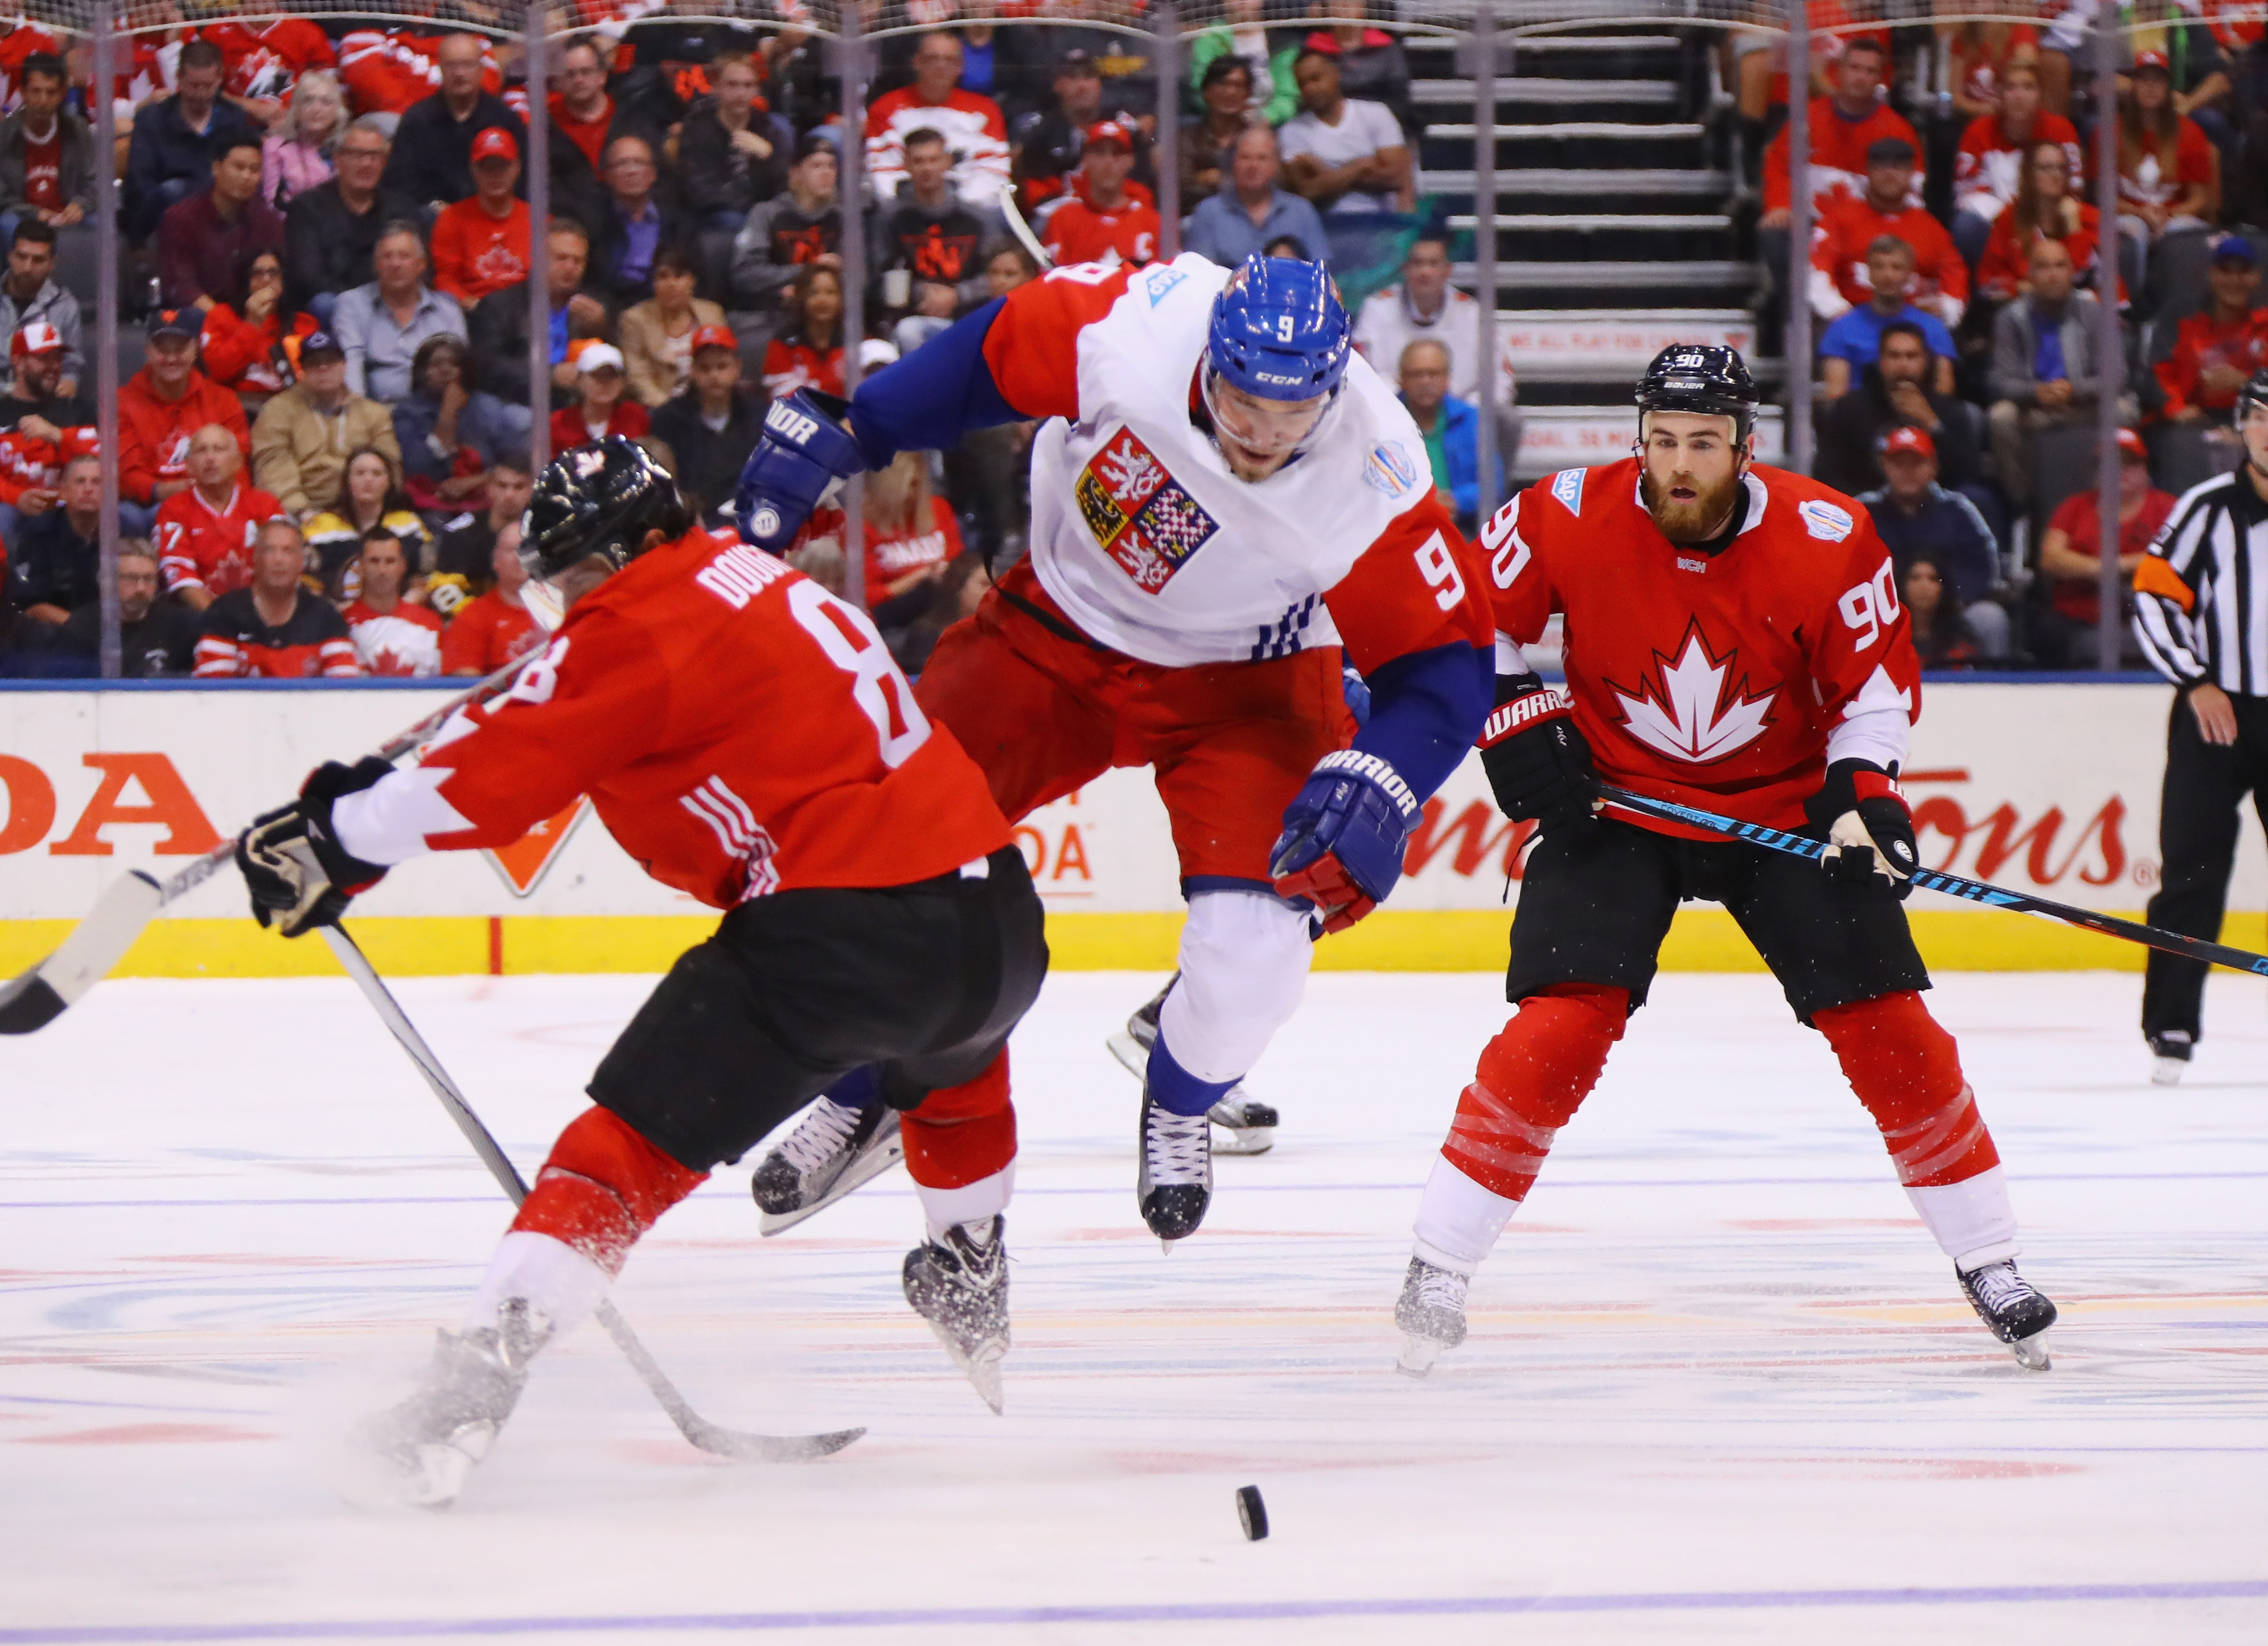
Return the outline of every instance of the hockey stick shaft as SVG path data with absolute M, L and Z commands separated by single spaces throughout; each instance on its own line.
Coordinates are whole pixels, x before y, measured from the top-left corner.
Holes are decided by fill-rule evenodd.
M 57 949 L 18 977 L 0 986 L 0 1034 L 31 1033 L 53 1020 L 117 965 L 152 918 L 230 863 L 236 847 L 232 839 L 218 845 L 161 883 L 146 872 L 134 870 L 106 889 L 97 905 Z M 488 701 L 505 691 L 534 654 L 512 661 L 424 717 L 376 751 L 379 757 L 391 762 L 413 751 L 458 710 Z
M 1989 907 L 2039 916 L 2189 959 L 2257 974 L 2268 975 L 2267 956 L 2014 891 L 1943 871 L 1921 869 L 1911 876 L 1912 885 Z M 1602 786 L 1601 794 L 1609 805 L 1648 817 L 1706 829 L 1767 849 L 1815 861 L 1825 856 L 1824 842 L 1677 803 L 1660 800 L 1613 786 Z
M 468 1143 L 517 1208 L 527 1199 L 528 1187 L 357 944 L 342 925 L 333 924 L 321 929 L 331 951 L 415 1065 Z M 703 1419 L 692 1407 L 610 1301 L 601 1299 L 594 1315 L 675 1426 L 692 1445 L 721 1456 L 782 1461 L 825 1455 L 856 1439 L 864 1429 L 808 1437 L 776 1437 L 731 1431 Z
M 1038 239 L 1016 203 L 1016 185 L 1007 182 L 1000 187 L 998 203 L 1004 217 L 1012 234 L 1032 255 L 1041 270 L 1044 272 L 1055 267 L 1055 261 Z

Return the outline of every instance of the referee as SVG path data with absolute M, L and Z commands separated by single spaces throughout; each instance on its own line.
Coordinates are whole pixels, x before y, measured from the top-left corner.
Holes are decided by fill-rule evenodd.
M 2238 471 L 2202 483 L 2183 495 L 2133 578 L 2138 638 L 2148 658 L 2180 691 L 2171 716 L 2161 812 L 2161 882 L 2146 916 L 2154 925 L 2210 941 L 2219 938 L 2240 826 L 2239 806 L 2248 793 L 2268 825 L 2268 606 L 2257 606 L 2268 580 L 2268 368 L 2246 381 L 2233 414 L 2247 457 Z M 2155 1058 L 2153 1080 L 2166 1086 L 2177 1083 L 2199 1037 L 2205 963 L 2152 950 L 2147 961 L 2141 1027 Z

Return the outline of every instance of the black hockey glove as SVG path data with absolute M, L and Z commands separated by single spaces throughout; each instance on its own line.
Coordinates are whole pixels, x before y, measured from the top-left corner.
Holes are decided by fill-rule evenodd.
M 1822 864 L 1832 882 L 1850 885 L 1866 885 L 1877 876 L 1894 885 L 1900 900 L 1911 893 L 1910 878 L 1918 867 L 1918 850 L 1911 812 L 1896 783 L 1896 765 L 1886 770 L 1872 762 L 1852 758 L 1836 761 L 1829 768 L 1822 788 L 1807 803 L 1806 811 L 1812 829 L 1828 841 Z
M 261 816 L 239 841 L 235 859 L 250 891 L 253 915 L 261 924 L 291 938 L 340 920 L 350 899 L 377 883 L 387 869 L 355 859 L 338 844 L 330 825 L 332 806 L 339 797 L 372 787 L 394 769 L 389 762 L 371 755 L 351 767 L 328 761 L 309 776 L 297 802 Z
M 1482 762 L 1500 810 L 1511 819 L 1535 821 L 1545 835 L 1565 831 L 1595 832 L 1598 781 L 1587 741 L 1572 722 L 1571 700 L 1531 674 L 1498 677 L 1498 705 L 1485 723 L 1479 743 Z

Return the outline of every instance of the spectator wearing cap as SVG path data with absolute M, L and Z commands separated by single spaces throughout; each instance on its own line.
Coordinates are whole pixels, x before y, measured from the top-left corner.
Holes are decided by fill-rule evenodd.
M 1163 227 L 1155 206 L 1129 192 L 1136 147 L 1134 129 L 1117 121 L 1101 121 L 1089 129 L 1080 165 L 1080 188 L 1050 204 L 1040 230 L 1044 246 L 1058 265 L 1099 262 L 1139 268 L 1159 256 Z
M 608 321 L 608 305 L 583 287 L 590 254 L 588 232 L 574 218 L 554 218 L 547 231 L 545 268 L 550 302 L 550 349 L 555 389 L 564 391 L 574 388 L 575 372 L 569 355 L 571 342 L 599 336 Z M 525 282 L 491 293 L 477 305 L 469 320 L 470 342 L 485 381 L 500 400 L 521 410 L 528 406 L 529 306 Z
M 309 518 L 337 494 L 349 454 L 366 446 L 379 450 L 398 467 L 401 456 L 387 408 L 350 389 L 344 348 L 332 334 L 317 331 L 301 342 L 299 381 L 269 400 L 252 428 L 251 452 L 256 484 L 277 498 L 282 508 L 297 520 Z
M 1915 305 L 1911 300 L 1914 282 L 1914 254 L 1911 246 L 1894 234 L 1882 234 L 1866 247 L 1866 267 L 1870 292 L 1867 301 L 1847 309 L 1830 323 L 1820 341 L 1824 398 L 1831 402 L 1847 393 L 1879 356 L 1885 327 L 1902 321 L 1918 328 L 1934 360 L 1932 389 L 1943 394 L 1953 392 L 1955 344 L 1948 327 L 1934 314 Z
M 186 676 L 193 666 L 195 647 L 202 628 L 200 617 L 175 603 L 160 599 L 161 578 L 157 553 L 146 540 L 128 537 L 118 543 L 115 563 L 120 616 L 122 677 L 131 680 Z M 102 633 L 101 604 L 98 597 L 75 608 L 54 637 L 57 652 L 91 661 L 99 656 Z M 99 459 L 80 459 L 92 472 L 70 471 L 65 477 L 67 496 L 77 489 L 87 503 L 85 523 L 72 516 L 72 530 L 85 530 L 85 540 L 91 543 L 99 523 Z
M 530 225 L 529 207 L 516 193 L 520 173 L 520 152 L 512 133 L 494 126 L 480 131 L 471 142 L 469 168 L 475 187 L 470 194 L 445 208 L 433 224 L 431 249 L 435 286 L 468 309 L 497 290 L 522 283 L 526 279 Z
M 1189 218 L 1183 239 L 1183 247 L 1225 267 L 1235 268 L 1252 254 L 1286 236 L 1298 240 L 1312 257 L 1326 246 L 1326 230 L 1314 204 L 1278 185 L 1281 170 L 1278 136 L 1273 129 L 1256 123 L 1240 135 L 1230 152 L 1230 182 L 1219 194 L 1198 203 Z
M 667 444 L 676 460 L 674 472 L 682 489 L 701 502 L 711 520 L 728 519 L 740 469 L 761 435 L 764 405 L 761 397 L 742 388 L 743 364 L 735 336 L 722 325 L 704 325 L 692 337 L 689 381 L 652 413 L 652 434 Z
M 250 451 L 251 437 L 239 398 L 213 383 L 195 367 L 202 316 L 195 309 L 162 310 L 149 327 L 145 364 L 119 390 L 121 528 L 131 536 L 150 537 L 158 504 L 191 484 L 188 468 L 188 447 L 195 430 L 213 423 L 228 429 L 242 450 Z
M 1875 140 L 1867 151 L 1866 189 L 1862 195 L 1832 201 L 1822 210 L 1811 261 L 1810 303 L 1815 312 L 1829 322 L 1874 299 L 1868 261 L 1874 244 L 1885 235 L 1902 240 L 1911 250 L 1913 261 L 1908 300 L 1950 328 L 1957 327 L 1970 293 L 1970 270 L 1948 232 L 1913 201 L 1916 150 L 1904 136 Z
M 954 187 L 965 199 L 987 200 L 997 197 L 998 187 L 1010 180 L 1010 154 L 1005 121 L 999 106 L 990 99 L 959 88 L 963 56 L 961 46 L 953 34 L 939 31 L 922 35 L 913 55 L 914 83 L 873 99 L 865 125 L 865 159 L 876 197 L 884 201 L 894 198 L 909 174 L 903 146 L 909 135 L 920 129 L 939 132 L 953 158 L 951 172 Z
M 1050 98 L 1044 108 L 1020 115 L 1012 126 L 1012 179 L 1018 187 L 1020 205 L 1028 213 L 1064 191 L 1077 171 L 1088 129 L 1102 120 L 1116 121 L 1140 130 L 1138 114 L 1117 99 L 1107 102 L 1096 54 L 1081 46 L 1057 47 Z M 1149 167 L 1145 143 L 1138 148 L 1136 175 L 1144 179 Z M 1153 103 L 1143 106 L 1143 111 L 1155 111 Z M 1193 203 L 1194 196 L 1184 195 L 1184 203 Z
M 1892 430 L 1883 439 L 1881 459 L 1888 483 L 1860 496 L 1901 574 L 1910 560 L 1926 555 L 1941 568 L 1950 583 L 1952 600 L 1977 635 L 1984 656 L 1995 658 L 2007 656 L 2010 630 L 2007 611 L 1990 597 L 1998 581 L 1997 547 L 1991 529 L 1973 503 L 1940 485 L 1937 445 L 1926 430 L 1906 426 Z
M 296 349 L 319 327 L 312 314 L 287 310 L 282 300 L 284 286 L 281 261 L 275 253 L 262 253 L 254 261 L 241 311 L 227 304 L 217 304 L 206 312 L 200 344 L 205 371 L 217 385 L 239 395 L 250 415 L 297 376 Z
M 168 306 L 208 309 L 217 303 L 238 304 L 244 299 L 253 260 L 262 252 L 282 253 L 286 243 L 284 221 L 258 195 L 262 151 L 258 137 L 246 132 L 216 141 L 208 190 L 179 202 L 166 210 L 158 234 L 158 262 L 162 301 Z
M 191 485 L 168 497 L 157 511 L 153 540 L 158 550 L 167 593 L 191 610 L 202 611 L 217 597 L 248 585 L 252 577 L 252 554 L 260 525 L 279 512 L 278 499 L 244 481 L 244 457 L 229 430 L 210 423 L 192 436 L 188 462 Z
M 2039 574 L 2049 582 L 2047 607 L 2036 627 L 2035 650 L 2050 667 L 2090 666 L 2094 659 L 2100 605 L 2101 530 L 2098 493 L 2092 485 L 2070 496 L 2057 508 L 2040 540 Z M 2134 572 L 2174 510 L 2176 498 L 2152 483 L 2146 445 L 2132 429 L 2120 429 L 2117 442 L 2120 458 L 2117 566 L 2127 609 L 2120 628 L 2130 636 L 2125 650 L 2131 657 L 2138 649 L 2132 641 L 2132 587 Z
M 1410 152 L 1398 121 L 1383 103 L 1349 98 L 1342 89 L 1339 55 L 1308 47 L 1301 50 L 1293 66 L 1303 110 L 1282 128 L 1283 171 L 1288 186 L 1322 211 L 1343 214 L 1407 213 L 1415 208 L 1415 185 Z
M 839 162 L 835 148 L 826 137 L 813 132 L 799 140 L 786 193 L 752 207 L 734 241 L 731 289 L 736 306 L 776 312 L 783 292 L 804 265 L 821 262 L 839 269 L 843 221 L 838 195 Z
M 435 49 L 439 90 L 401 113 L 384 172 L 384 187 L 434 211 L 472 196 L 477 188 L 475 144 L 490 131 L 502 131 L 511 142 L 510 152 L 516 162 L 526 134 L 519 114 L 483 85 L 485 45 L 479 36 L 460 33 L 446 36 Z
M 1899 425 L 1917 427 L 1930 434 L 1940 462 L 1940 483 L 1970 497 L 1997 531 L 2005 509 L 1982 478 L 1981 459 L 1986 445 L 1981 411 L 1956 394 L 1933 387 L 1944 361 L 1933 349 L 1928 329 L 1916 319 L 1895 319 L 1881 326 L 1876 358 L 1856 369 L 1847 391 L 1821 407 L 1815 477 L 1852 497 L 1887 483 L 1880 460 L 1882 438 Z M 1838 359 L 1835 364 L 1851 369 L 1852 362 Z
M 737 234 L 753 209 L 785 188 L 792 149 L 786 151 L 759 103 L 761 77 L 754 62 L 744 52 L 721 53 L 707 69 L 714 92 L 696 100 L 687 112 L 678 139 L 677 164 L 684 206 L 703 231 Z
M 674 184 L 663 184 L 657 167 L 655 144 L 643 135 L 629 134 L 610 140 L 604 154 L 604 175 L 608 190 L 605 210 L 592 244 L 590 282 L 616 306 L 640 301 L 652 294 L 652 272 L 656 257 L 664 246 L 688 246 L 695 241 L 690 224 L 678 203 Z
M 278 517 L 258 527 L 251 584 L 216 600 L 204 613 L 203 628 L 195 649 L 194 674 L 199 679 L 351 678 L 362 673 L 345 621 L 330 602 L 306 592 L 301 582 L 306 550 L 298 525 Z
M 374 279 L 374 254 L 378 238 L 387 224 L 415 217 L 417 209 L 413 200 L 380 186 L 390 147 L 380 121 L 365 115 L 348 127 L 334 156 L 337 173 L 331 180 L 295 196 L 287 209 L 285 222 L 285 301 L 326 322 L 332 316 L 339 293 Z
M 0 434 L 26 427 L 39 437 L 58 442 L 61 429 L 93 425 L 97 416 L 92 400 L 61 393 L 67 351 L 60 334 L 48 322 L 35 320 L 14 332 L 10 342 L 11 387 L 6 396 L 0 396 Z
M 613 435 L 633 438 L 648 433 L 652 422 L 646 408 L 628 394 L 622 352 L 611 343 L 594 342 L 585 345 L 575 358 L 579 403 L 561 407 L 554 412 L 549 430 L 553 450 L 563 451 Z
M 331 330 L 345 353 L 349 390 L 391 406 L 411 392 L 413 363 L 420 346 L 436 335 L 468 338 L 467 320 L 454 298 L 428 287 L 426 250 L 416 224 L 406 220 L 387 227 L 375 250 L 376 280 L 340 294 Z
M 887 212 L 875 214 L 870 265 L 878 283 L 871 301 L 876 308 L 907 309 L 922 315 L 950 317 L 964 298 L 975 298 L 981 290 L 980 250 L 993 234 L 997 217 L 961 196 L 954 188 L 953 157 L 942 134 L 924 128 L 905 135 L 902 145 L 905 174 Z
M 525 439 L 526 409 L 510 408 L 477 386 L 475 363 L 468 343 L 445 333 L 422 343 L 411 364 L 411 391 L 392 407 L 395 431 L 402 456 L 405 484 L 412 503 L 420 509 L 459 509 L 472 506 L 485 494 L 485 475 L 498 453 Z
M 556 91 L 551 93 L 547 107 L 550 121 L 549 161 L 552 211 L 578 217 L 596 240 L 604 235 L 612 187 L 606 174 L 608 155 L 618 140 L 630 135 L 658 142 L 644 123 L 619 107 L 608 92 L 606 62 L 598 45 L 587 37 L 578 37 L 559 49 L 555 58 Z
M 695 297 L 696 276 L 692 252 L 681 246 L 667 246 L 656 255 L 652 277 L 653 296 L 622 312 L 617 328 L 630 396 L 650 409 L 660 406 L 690 380 L 696 334 L 725 326 L 725 311 L 717 304 Z
M 218 144 L 242 136 L 260 141 L 255 125 L 236 105 L 219 97 L 226 63 L 220 48 L 202 39 L 191 39 L 180 48 L 173 94 L 144 105 L 135 113 L 124 180 L 126 234 L 136 244 L 150 238 L 170 207 L 210 187 Z
M 1106 9 L 1094 0 L 1074 0 L 1062 6 L 1057 16 L 1099 18 L 1100 25 L 1067 21 L 1056 23 L 1045 29 L 1043 37 L 1054 63 L 1058 67 L 1075 52 L 1087 58 L 1100 79 L 1101 107 L 1108 112 L 1152 113 L 1159 107 L 1159 77 L 1154 40 L 1148 33 L 1134 34 L 1108 25 L 1120 15 L 1118 7 Z M 1091 115 L 1082 124 L 1094 123 Z
M 2235 437 L 2225 425 L 2244 381 L 2268 360 L 2268 312 L 2258 307 L 2259 277 L 2257 253 L 2247 237 L 2232 233 L 2215 244 L 2208 276 L 2208 307 L 2180 320 L 2171 354 L 2153 369 L 2164 398 L 2161 416 L 2177 424 L 2219 424 L 2210 432 Z
M 68 72 L 63 59 L 49 53 L 35 53 L 25 61 L 19 77 L 20 107 L 0 121 L 0 238 L 11 239 L 18 222 L 36 221 L 58 231 L 79 224 L 93 210 L 96 178 L 93 136 L 85 121 L 63 107 Z
M 1309 14 L 1329 20 L 1303 38 L 1300 48 L 1325 53 L 1337 59 L 1343 89 L 1349 97 L 1373 100 L 1388 107 L 1405 129 L 1413 129 L 1409 96 L 1410 73 L 1403 47 L 1395 34 L 1364 23 L 1364 0 L 1313 0 Z
M 57 244 L 55 230 L 43 221 L 30 217 L 18 222 L 10 245 L 6 275 L 0 282 L 0 332 L 11 336 L 33 324 L 45 323 L 63 340 L 62 378 L 55 391 L 68 397 L 75 394 L 85 369 L 81 312 L 77 298 L 52 277 Z

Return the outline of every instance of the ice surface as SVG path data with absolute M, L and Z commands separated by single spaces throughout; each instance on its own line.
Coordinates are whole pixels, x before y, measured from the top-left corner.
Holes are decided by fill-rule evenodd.
M 897 1269 L 920 1220 L 902 1172 L 784 1237 L 760 1242 L 743 1162 L 675 1210 L 631 1260 L 618 1301 L 699 1408 L 720 1422 L 776 1429 L 868 1423 L 869 1438 L 827 1463 L 774 1469 L 715 1464 L 685 1447 L 599 1334 L 587 1330 L 541 1362 L 519 1417 L 453 1512 L 374 1514 L 346 1506 L 329 1483 L 328 1438 L 400 1390 L 470 1287 L 504 1219 L 497 1197 L 411 1069 L 346 982 L 108 982 L 45 1032 L 0 1043 L 0 1642 L 388 1639 L 1213 1642 L 2227 1641 L 2268 1641 L 2268 1025 L 2257 984 L 2217 978 L 2198 1062 L 2178 1089 L 2151 1088 L 2131 975 L 1948 976 L 1935 995 L 2000 1143 L 2028 1232 L 2024 1268 L 2064 1308 L 2051 1374 L 2025 1374 L 1972 1319 L 1826 1052 L 1761 977 L 1665 976 L 1473 1293 L 1473 1338 L 1422 1384 L 1395 1375 L 1392 1315 L 1418 1187 L 1474 1055 L 1504 1015 L 1491 977 L 1323 975 L 1250 1084 L 1286 1116 L 1274 1154 L 1222 1161 L 1210 1223 L 1166 1258 L 1132 1203 L 1135 1091 L 1102 1042 L 1155 978 L 1057 976 L 1013 1053 L 1026 1150 L 1010 1223 L 1016 1330 L 1005 1419 L 990 1416 L 898 1296 Z M 637 979 L 405 981 L 401 997 L 524 1170 L 536 1165 L 644 984 Z M 1232 1492 L 1262 1486 L 1274 1536 L 1242 1542 Z

